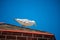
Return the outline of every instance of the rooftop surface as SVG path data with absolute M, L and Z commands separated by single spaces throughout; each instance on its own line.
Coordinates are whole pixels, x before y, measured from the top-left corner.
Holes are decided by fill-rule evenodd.
M 1 22 L 0 25 L 0 31 L 4 31 L 15 32 L 19 32 L 30 33 L 38 34 L 49 35 L 54 35 L 48 32 L 37 30 L 32 29 L 23 27 L 18 26 L 14 25 Z

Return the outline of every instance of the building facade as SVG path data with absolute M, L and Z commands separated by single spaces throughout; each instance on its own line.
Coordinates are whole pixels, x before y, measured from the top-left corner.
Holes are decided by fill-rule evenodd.
M 0 40 L 56 40 L 54 35 L 50 33 L 42 31 L 30 29 L 28 28 L 21 27 L 14 25 L 4 23 L 0 23 Z

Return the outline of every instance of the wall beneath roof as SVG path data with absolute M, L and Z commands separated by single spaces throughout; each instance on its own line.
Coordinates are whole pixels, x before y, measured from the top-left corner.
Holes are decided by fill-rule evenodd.
M 60 18 L 59 13 L 60 9 L 59 11 L 60 6 L 59 8 L 60 5 L 59 0 L 0 0 L 0 22 L 5 22 L 10 24 L 19 25 L 21 25 L 17 23 L 14 19 L 15 18 L 25 18 L 33 20 L 35 20 L 37 24 L 37 27 L 32 27 L 34 26 L 30 27 L 28 28 L 30 28 L 38 30 L 48 31 L 49 32 L 55 34 L 57 40 L 60 40 L 59 38 L 60 36 L 59 37 L 60 31 L 59 33 L 60 27 L 60 23 L 59 19 L 60 21 L 59 16 Z

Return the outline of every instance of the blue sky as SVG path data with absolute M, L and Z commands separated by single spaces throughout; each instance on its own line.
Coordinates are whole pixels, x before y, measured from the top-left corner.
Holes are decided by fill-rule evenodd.
M 55 35 L 57 40 L 60 40 L 59 36 L 60 38 L 59 34 L 60 35 L 59 29 L 60 31 L 60 20 L 59 22 L 60 18 L 60 15 L 59 17 L 60 14 L 59 15 L 60 12 L 60 2 L 59 4 L 60 1 L 58 0 L 0 0 L 0 22 L 5 22 L 11 24 L 13 24 L 19 26 L 21 25 L 19 24 L 13 19 L 18 18 L 24 18 L 32 20 L 35 20 L 37 24 L 37 26 L 35 27 L 33 26 L 28 28 L 39 30 L 46 31 L 54 34 Z

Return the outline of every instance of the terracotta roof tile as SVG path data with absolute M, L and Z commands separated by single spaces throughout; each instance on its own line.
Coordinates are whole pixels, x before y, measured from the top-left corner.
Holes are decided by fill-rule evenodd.
M 54 35 L 48 32 L 37 30 L 26 28 L 14 25 L 10 24 L 2 23 L 0 23 L 0 31 L 4 31 L 15 32 L 19 32 L 30 33 L 39 34 L 50 35 Z

